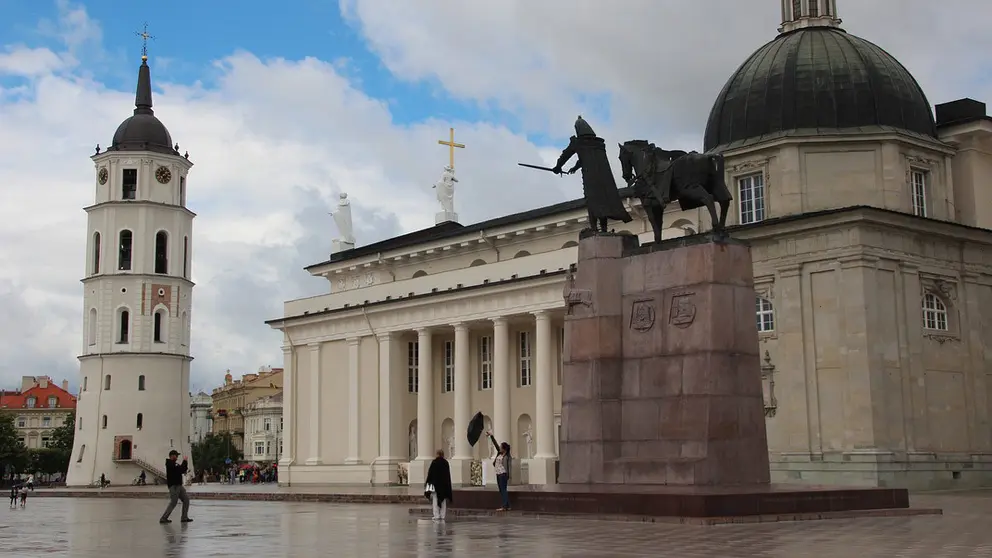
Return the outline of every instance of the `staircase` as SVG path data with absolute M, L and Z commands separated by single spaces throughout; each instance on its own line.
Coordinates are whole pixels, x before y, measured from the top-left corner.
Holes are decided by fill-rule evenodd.
M 142 459 L 135 457 L 133 457 L 131 461 L 142 469 L 163 481 L 167 481 L 166 473 L 162 470 L 152 465 L 148 462 Z

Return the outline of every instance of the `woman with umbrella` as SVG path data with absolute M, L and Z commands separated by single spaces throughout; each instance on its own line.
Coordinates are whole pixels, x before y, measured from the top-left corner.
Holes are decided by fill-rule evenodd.
M 445 519 L 447 502 L 452 500 L 452 484 L 449 465 L 445 458 L 443 450 L 438 450 L 435 458 L 430 465 L 425 482 L 425 488 L 430 491 L 431 496 L 433 516 L 433 521 L 441 521 Z
M 499 490 L 501 496 L 502 506 L 496 511 L 508 511 L 510 508 L 508 490 L 509 475 L 512 461 L 510 445 L 506 442 L 498 443 L 491 431 L 487 431 L 487 435 L 491 442 L 498 452 L 493 463 Z

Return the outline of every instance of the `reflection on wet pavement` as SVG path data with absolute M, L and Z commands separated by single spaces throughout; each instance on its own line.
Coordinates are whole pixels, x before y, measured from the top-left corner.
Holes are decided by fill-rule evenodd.
M 21 558 L 63 556 L 78 558 L 262 556 L 266 558 L 332 556 L 381 557 L 498 556 L 597 557 L 677 556 L 681 558 L 742 556 L 755 557 L 871 557 L 992 556 L 992 491 L 914 496 L 913 507 L 943 507 L 946 515 L 735 525 L 709 527 L 561 519 L 505 518 L 452 519 L 442 524 L 410 517 L 406 506 L 313 504 L 309 503 L 194 501 L 191 512 L 195 522 L 186 526 L 177 522 L 162 526 L 156 521 L 167 502 L 163 499 L 29 498 L 27 509 L 0 510 L 0 555 Z

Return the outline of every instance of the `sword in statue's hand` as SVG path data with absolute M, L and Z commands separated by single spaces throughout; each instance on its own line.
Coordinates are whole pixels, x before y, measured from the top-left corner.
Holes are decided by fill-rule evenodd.
M 552 172 L 560 176 L 567 174 L 558 169 L 554 168 L 535 165 L 528 164 L 524 163 L 518 163 L 518 165 L 523 167 Z M 573 174 L 578 169 L 574 168 L 566 173 L 569 174 Z

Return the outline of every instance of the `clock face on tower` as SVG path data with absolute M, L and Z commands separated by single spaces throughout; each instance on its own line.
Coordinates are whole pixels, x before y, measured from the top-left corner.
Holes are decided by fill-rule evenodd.
M 156 178 L 160 183 L 165 184 L 169 183 L 171 180 L 171 172 L 168 168 L 164 166 L 159 166 L 155 173 Z
M 105 168 L 101 168 L 98 173 L 98 180 L 101 185 L 105 185 L 109 177 L 109 171 Z

